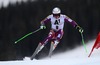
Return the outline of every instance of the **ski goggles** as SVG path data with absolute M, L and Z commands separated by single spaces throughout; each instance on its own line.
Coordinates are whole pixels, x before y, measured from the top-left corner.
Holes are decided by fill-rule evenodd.
M 53 14 L 53 16 L 60 16 L 60 14 Z

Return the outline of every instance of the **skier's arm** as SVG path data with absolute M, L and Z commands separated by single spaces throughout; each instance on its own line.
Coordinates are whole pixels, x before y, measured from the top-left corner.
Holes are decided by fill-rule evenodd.
M 41 21 L 41 25 L 45 25 L 46 23 L 50 21 L 50 17 L 49 19 L 47 18 L 45 18 L 45 19 Z
M 40 28 L 42 29 L 46 29 L 46 28 L 45 24 L 50 21 L 50 18 L 44 18 L 46 19 L 42 20 L 40 24 L 41 24 Z
M 81 33 L 83 33 L 83 30 L 74 20 L 70 19 L 67 15 L 65 19 L 64 18 L 65 22 L 71 23 L 70 24 L 74 27 Z
M 71 19 L 67 16 L 66 15 L 64 21 L 69 23 L 74 27 L 76 27 L 78 25 L 75 21 Z

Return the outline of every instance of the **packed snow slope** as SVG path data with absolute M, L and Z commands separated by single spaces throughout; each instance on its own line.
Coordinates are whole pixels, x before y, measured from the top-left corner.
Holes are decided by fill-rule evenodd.
M 23 61 L 18 60 L 14 61 L 0 61 L 0 65 L 100 65 L 100 55 L 99 57 L 100 53 L 100 49 L 94 49 L 94 51 L 90 57 L 89 59 L 88 56 L 90 52 L 95 41 L 95 40 L 92 41 L 88 42 L 87 46 L 86 44 L 88 51 L 88 53 L 86 53 L 84 47 L 83 46 L 77 47 L 75 49 L 67 51 L 63 53 L 54 54 L 51 58 L 47 57 L 39 60 L 33 59 L 35 60 L 31 60 L 27 57 L 24 58 Z

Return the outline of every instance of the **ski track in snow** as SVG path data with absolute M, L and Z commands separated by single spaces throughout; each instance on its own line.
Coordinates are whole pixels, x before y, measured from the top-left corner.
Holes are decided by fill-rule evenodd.
M 72 50 L 67 51 L 63 53 L 59 53 L 52 56 L 51 58 L 47 57 L 40 60 L 37 60 L 33 59 L 32 61 L 27 57 L 25 57 L 23 61 L 15 60 L 17 61 L 2 61 L 1 60 L 0 65 L 100 65 L 100 55 L 99 57 L 100 53 L 100 49 L 94 49 L 94 51 L 90 57 L 89 59 L 88 56 L 94 44 L 95 40 L 92 41 L 87 43 L 89 44 L 85 45 L 87 46 L 88 53 L 86 53 L 84 47 L 82 46 L 76 48 Z

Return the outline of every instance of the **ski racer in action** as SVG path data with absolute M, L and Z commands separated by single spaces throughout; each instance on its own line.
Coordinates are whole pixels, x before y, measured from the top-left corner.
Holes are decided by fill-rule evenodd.
M 52 14 L 47 17 L 43 20 L 42 19 L 40 28 L 42 29 L 46 29 L 46 28 L 45 24 L 49 22 L 51 22 L 51 29 L 48 35 L 43 41 L 38 44 L 38 46 L 35 51 L 31 57 L 31 60 L 33 60 L 33 59 L 36 55 L 37 54 L 39 53 L 48 42 L 49 41 L 51 41 L 51 45 L 49 53 L 49 57 L 51 57 L 53 51 L 56 47 L 62 38 L 63 36 L 63 34 L 64 22 L 68 22 L 69 23 L 74 27 L 77 29 L 78 29 L 78 31 L 82 33 L 83 31 L 83 29 L 74 21 L 67 16 L 62 14 L 61 15 L 61 11 L 60 8 L 56 7 L 52 10 Z

